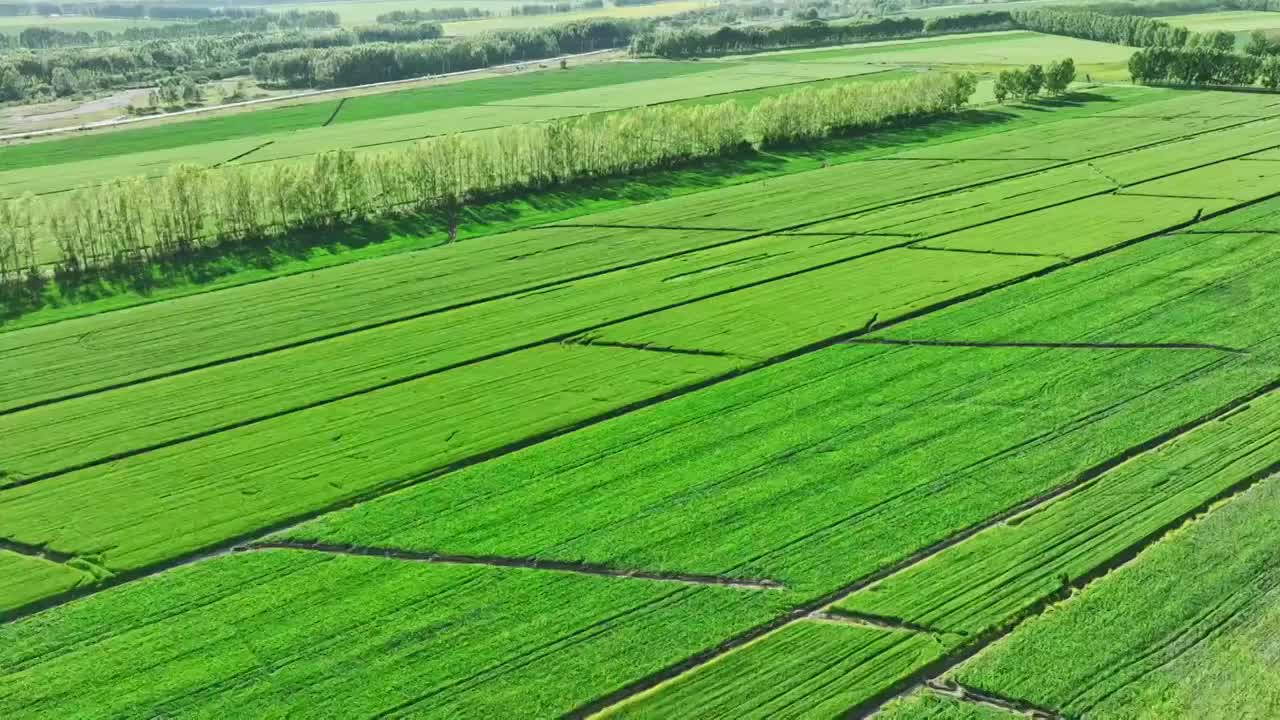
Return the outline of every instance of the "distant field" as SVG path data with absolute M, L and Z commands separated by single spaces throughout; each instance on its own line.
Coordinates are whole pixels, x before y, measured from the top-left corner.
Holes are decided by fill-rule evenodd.
M 1225 12 L 1170 16 L 1161 19 L 1169 23 L 1185 27 L 1193 31 L 1202 32 L 1217 30 L 1232 32 L 1250 31 L 1257 29 L 1265 30 L 1280 29 L 1280 13 L 1272 12 L 1231 11 Z
M 761 61 L 814 63 L 852 61 L 882 64 L 941 65 L 1023 65 L 1035 62 L 1042 63 L 1054 58 L 1071 57 L 1077 65 L 1124 62 L 1132 53 L 1133 49 L 1111 44 L 1021 31 L 1012 31 L 897 42 L 875 43 L 817 50 L 794 51 L 757 56 Z

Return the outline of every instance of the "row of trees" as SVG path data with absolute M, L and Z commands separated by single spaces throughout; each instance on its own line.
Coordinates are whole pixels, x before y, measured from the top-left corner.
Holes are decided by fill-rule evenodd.
M 1231 33 L 1220 31 L 1205 33 L 1194 33 L 1185 28 L 1150 18 L 1133 15 L 1113 15 L 1067 7 L 1063 8 L 1043 8 L 1016 10 L 1011 13 L 1014 21 L 1020 27 L 1033 31 L 1138 47 L 1202 47 L 1219 50 L 1229 50 L 1234 46 L 1235 38 Z
M 512 16 L 532 16 L 567 13 L 584 10 L 601 9 L 604 5 L 603 0 L 581 0 L 580 2 L 532 3 L 513 6 L 509 10 Z
M 1037 64 L 1031 64 L 1025 70 L 1019 69 L 1004 70 L 999 73 L 994 84 L 994 95 L 997 102 L 1003 103 L 1010 98 L 1028 100 L 1040 94 L 1043 90 L 1055 95 L 1063 94 L 1075 78 L 1075 69 L 1073 60 L 1068 58 L 1060 62 L 1051 62 L 1046 70 Z
M 0 102 L 29 100 L 159 82 L 175 76 L 191 77 L 199 82 L 249 74 L 251 58 L 303 49 L 321 51 L 334 48 L 387 47 L 387 43 L 419 43 L 443 36 L 441 25 L 434 23 L 411 24 L 363 27 L 350 30 L 298 31 L 149 41 L 139 43 L 41 51 L 21 50 L 0 54 Z M 476 54 L 475 47 L 458 49 L 470 57 Z
M 1162 83 L 1184 85 L 1210 85 L 1251 86 L 1259 83 L 1270 90 L 1280 88 L 1280 56 L 1243 55 L 1200 47 L 1202 48 L 1147 48 L 1134 53 L 1129 59 L 1129 71 L 1134 81 L 1141 83 Z
M 938 17 L 927 20 L 910 17 L 889 17 L 852 23 L 828 24 L 820 21 L 772 26 L 721 27 L 717 29 L 701 27 L 675 28 L 659 28 L 639 34 L 632 42 L 631 53 L 639 55 L 653 55 L 669 58 L 712 56 L 799 47 L 811 47 L 883 40 L 909 38 L 930 34 L 1006 29 L 1013 26 L 1008 12 L 985 12 L 966 15 Z
M 608 19 L 587 19 L 534 30 L 498 31 L 477 36 L 394 45 L 379 43 L 333 48 L 296 50 L 258 55 L 251 64 L 251 71 L 259 82 L 279 87 L 336 87 L 395 80 L 481 68 L 494 65 L 611 48 L 625 47 L 642 25 L 639 21 Z
M 70 193 L 0 202 L 0 275 L 19 283 L 32 272 L 42 247 L 56 246 L 59 272 L 71 275 L 187 254 L 391 213 L 428 212 L 442 218 L 451 235 L 464 204 L 564 183 L 679 165 L 696 159 L 737 154 L 752 144 L 762 147 L 811 140 L 954 111 L 965 103 L 976 87 L 973 75 L 929 74 L 886 83 L 850 83 L 777 95 L 748 110 L 733 102 L 698 106 L 655 106 L 607 115 L 434 138 L 401 147 L 392 152 L 355 155 L 347 151 L 319 155 L 309 164 L 288 163 L 208 170 L 181 165 L 159 180 L 123 179 Z
M 493 12 L 475 7 L 468 8 L 462 7 L 400 10 L 378 15 L 375 20 L 379 24 L 407 24 L 423 22 L 442 22 L 483 18 L 491 16 Z

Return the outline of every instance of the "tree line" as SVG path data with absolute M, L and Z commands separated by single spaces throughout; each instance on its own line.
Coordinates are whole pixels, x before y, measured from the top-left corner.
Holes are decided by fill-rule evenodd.
M 476 69 L 495 65 L 626 46 L 643 26 L 643 21 L 591 18 L 532 30 L 495 31 L 471 37 L 451 38 L 404 44 L 371 43 L 345 47 L 300 49 L 260 54 L 252 60 L 251 71 L 260 83 L 284 88 L 339 87 Z
M 131 27 L 119 32 L 101 31 L 90 33 L 83 31 L 65 31 L 50 27 L 36 26 L 25 28 L 15 36 L 0 34 L 0 50 L 15 48 L 36 50 L 69 48 L 205 36 L 265 33 L 337 27 L 338 15 L 325 11 L 313 11 L 301 12 L 292 10 L 285 13 L 261 12 L 248 17 L 220 17 L 187 23 Z
M 42 281 L 38 263 L 42 247 L 56 247 L 56 277 L 74 280 L 99 272 L 144 267 L 148 262 L 180 259 L 198 252 L 230 252 L 241 243 L 258 243 L 290 233 L 311 231 L 391 214 L 428 213 L 453 237 L 461 210 L 468 204 L 573 182 L 682 165 L 691 161 L 824 138 L 956 112 L 969 100 L 977 81 L 972 74 L 928 74 L 882 83 L 846 83 L 798 90 L 768 98 L 748 110 L 734 102 L 697 106 L 665 105 L 536 125 L 512 126 L 487 132 L 441 136 L 398 147 L 395 151 L 356 155 L 346 150 L 321 154 L 308 163 L 287 163 L 206 170 L 187 165 L 177 166 L 160 179 L 132 178 L 61 194 L 0 201 L 0 274 L 10 295 L 31 292 Z
M 566 13 L 585 10 L 599 9 L 604 7 L 603 0 L 581 0 L 581 2 L 533 3 L 512 6 L 509 13 L 513 16 L 534 16 Z
M 889 17 L 852 23 L 830 24 L 819 21 L 771 26 L 659 28 L 640 33 L 632 40 L 631 53 L 638 55 L 654 55 L 667 58 L 705 57 L 791 48 L 824 46 L 883 40 L 911 38 L 929 34 L 1006 29 L 1012 27 L 1010 13 L 1002 11 L 932 18 L 928 21 L 912 17 Z
M 251 72 L 251 58 L 299 49 L 320 50 L 343 47 L 352 48 L 362 45 L 385 47 L 390 43 L 417 43 L 442 37 L 442 27 L 434 22 L 409 25 L 389 25 L 364 27 L 346 30 L 299 31 L 243 34 L 170 40 L 154 40 L 124 45 L 111 45 L 37 51 L 21 50 L 0 53 L 0 101 L 31 101 L 130 86 L 144 83 L 153 84 L 177 76 L 203 81 L 245 75 Z
M 1259 84 L 1268 89 L 1280 89 L 1280 56 L 1238 54 L 1204 47 L 1190 48 L 1157 48 L 1143 48 L 1131 56 L 1129 62 L 1129 71 L 1134 82 L 1149 84 L 1251 86 Z
M 398 10 L 376 16 L 376 23 L 381 24 L 409 24 L 423 22 L 439 22 L 465 20 L 482 18 L 491 16 L 493 12 L 475 7 L 468 8 L 462 7 L 450 7 L 448 8 L 414 9 L 406 11 Z
M 1231 33 L 1223 31 L 1199 33 L 1155 19 L 1133 15 L 1109 15 L 1092 11 L 1068 7 L 1025 9 L 1012 11 L 1013 20 L 1021 28 L 1038 32 L 1138 47 L 1204 47 L 1220 50 L 1229 50 L 1234 46 L 1235 38 Z

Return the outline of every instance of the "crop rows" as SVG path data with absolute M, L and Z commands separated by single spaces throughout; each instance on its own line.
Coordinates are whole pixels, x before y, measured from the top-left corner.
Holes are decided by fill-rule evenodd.
M 785 717 L 869 707 L 956 659 L 1188 517 L 1272 471 L 1278 334 L 1256 318 L 1276 315 L 1274 236 L 1200 229 L 1271 218 L 1270 161 L 1232 158 L 1271 147 L 1257 122 L 1130 124 L 1059 146 L 1070 159 L 979 159 L 959 140 L 936 157 L 859 162 L 585 217 L 577 221 L 0 335 L 0 354 L 18 370 L 0 382 L 0 563 L 34 582 L 0 586 L 0 612 L 46 611 L 0 626 L 0 713 L 8 715 L 260 714 L 264 712 L 466 716 L 608 712 L 661 716 L 680 710 Z M 1202 142 L 1204 168 L 1162 156 L 1168 146 Z M 1168 197 L 1174 177 L 1218 195 Z M 1101 164 L 1122 162 L 1120 183 Z

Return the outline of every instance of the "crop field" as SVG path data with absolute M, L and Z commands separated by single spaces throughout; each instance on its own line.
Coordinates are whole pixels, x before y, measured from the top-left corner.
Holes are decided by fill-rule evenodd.
M 833 164 L 598 211 L 440 246 L 0 332 L 0 716 L 27 717 L 762 717 L 995 718 L 1034 711 L 1055 717 L 1265 717 L 1275 708 L 1280 444 L 1280 104 L 1269 94 L 1100 88 L 1071 102 L 1009 111 L 980 132 L 963 128 Z M 743 89 L 712 64 L 631 81 L 636 86 L 707 82 Z M 348 127 L 415 116 L 390 99 L 371 98 Z M 580 84 L 537 97 L 626 99 L 621 89 Z M 522 97 L 495 83 L 486 101 L 519 105 Z M 247 134 L 205 143 L 254 142 Z

